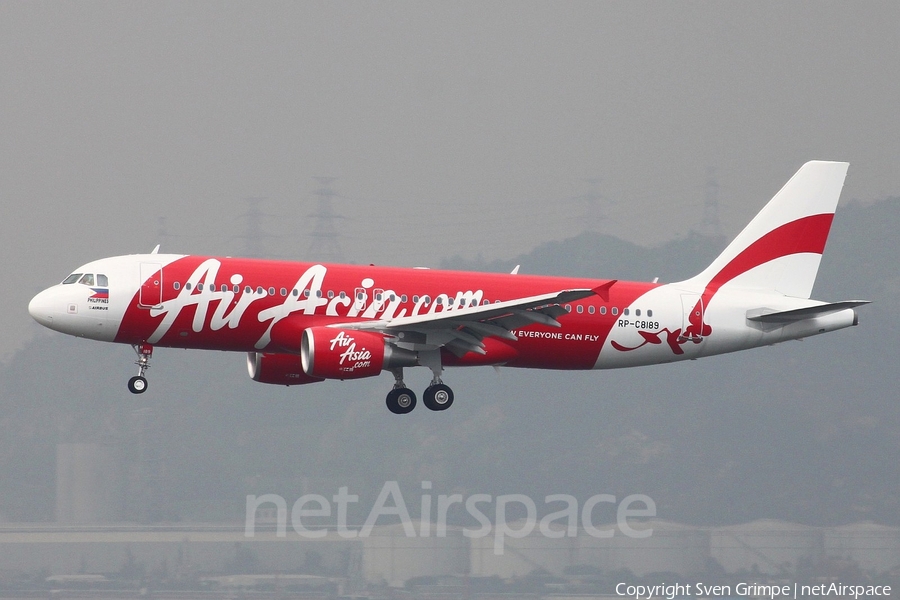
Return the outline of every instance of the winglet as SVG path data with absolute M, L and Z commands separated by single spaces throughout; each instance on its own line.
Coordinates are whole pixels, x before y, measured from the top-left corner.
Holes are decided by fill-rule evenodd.
M 159 251 L 161 245 L 159 244 L 157 244 L 155 248 L 152 250 L 150 254 L 157 254 Z
M 510 274 L 514 275 L 518 274 L 519 268 L 520 270 L 520 265 L 516 265 L 514 269 L 512 270 Z
M 595 288 L 594 287 L 592 291 L 597 295 L 605 302 L 609 302 L 609 294 L 610 288 L 619 280 L 610 280 L 602 285 Z

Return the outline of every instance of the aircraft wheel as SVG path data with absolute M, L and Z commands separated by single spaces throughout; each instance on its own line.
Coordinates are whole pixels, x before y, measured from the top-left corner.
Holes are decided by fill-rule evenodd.
M 136 394 L 141 394 L 146 391 L 148 387 L 148 383 L 146 378 L 141 376 L 136 376 L 129 379 L 128 384 L 128 388 L 131 393 Z
M 450 387 L 444 384 L 437 384 L 427 387 L 423 395 L 423 402 L 428 409 L 435 411 L 441 411 L 445 410 L 451 406 L 454 400 L 454 395 Z
M 386 404 L 388 409 L 395 414 L 406 414 L 412 411 L 416 405 L 416 396 L 414 392 L 407 388 L 398 388 L 390 391 L 386 398 Z

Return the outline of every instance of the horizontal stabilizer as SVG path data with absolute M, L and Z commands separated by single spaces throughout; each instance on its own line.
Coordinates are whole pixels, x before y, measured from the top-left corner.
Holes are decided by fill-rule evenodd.
M 864 305 L 869 303 L 869 301 L 854 300 L 829 303 L 785 311 L 776 311 L 771 309 L 765 308 L 752 309 L 747 312 L 747 319 L 751 321 L 766 323 L 789 323 L 803 320 L 825 315 Z

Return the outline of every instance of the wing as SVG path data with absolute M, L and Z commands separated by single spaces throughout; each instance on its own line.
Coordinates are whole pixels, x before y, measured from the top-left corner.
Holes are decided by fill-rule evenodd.
M 336 328 L 379 332 L 396 338 L 399 344 L 416 349 L 432 349 L 445 347 L 458 356 L 471 352 L 485 355 L 484 338 L 492 336 L 512 341 L 518 340 L 512 330 L 534 324 L 561 327 L 558 318 L 568 312 L 560 305 L 599 294 L 606 293 L 614 280 L 594 289 L 572 289 L 488 304 L 450 309 L 432 314 L 340 323 L 329 325 Z

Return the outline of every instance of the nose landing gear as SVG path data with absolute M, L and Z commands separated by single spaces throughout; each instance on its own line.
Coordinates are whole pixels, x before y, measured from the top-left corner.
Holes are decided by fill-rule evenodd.
M 128 382 L 128 388 L 131 393 L 136 394 L 142 394 L 148 387 L 148 382 L 144 375 L 146 370 L 150 368 L 150 358 L 152 357 L 153 347 L 148 344 L 137 344 L 132 346 L 138 357 L 135 363 L 139 368 L 139 372 L 137 376 L 130 378 Z

